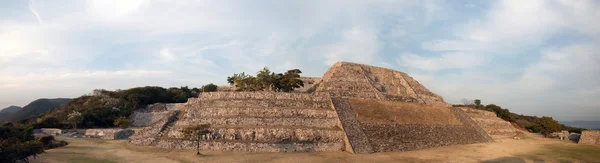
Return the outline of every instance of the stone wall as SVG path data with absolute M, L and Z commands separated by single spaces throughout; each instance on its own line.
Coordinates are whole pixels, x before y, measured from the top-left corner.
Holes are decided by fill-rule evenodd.
M 42 128 L 40 129 L 34 129 L 34 131 L 32 131 L 36 134 L 53 135 L 58 135 L 62 134 L 62 130 L 61 129 L 53 128 Z
M 594 144 L 600 144 L 600 130 L 584 130 L 586 131 L 582 131 L 581 135 L 578 143 L 581 144 L 593 145 Z
M 492 112 L 470 108 L 464 107 L 460 108 L 469 115 L 470 120 L 471 119 L 480 127 L 493 138 L 496 139 L 508 138 L 512 138 L 517 135 L 517 129 L 512 127 L 511 123 L 500 118 L 496 116 L 496 114 Z
M 85 136 L 94 137 L 105 139 L 110 139 L 114 140 L 127 139 L 132 135 L 134 134 L 134 131 L 130 129 L 87 129 L 85 133 Z
M 173 148 L 194 149 L 194 145 L 184 137 L 182 130 L 190 126 L 201 124 L 211 124 L 211 134 L 205 137 L 200 148 L 207 150 L 282 152 L 339 151 L 343 150 L 345 133 L 340 129 L 337 114 L 332 108 L 327 94 L 323 93 L 310 94 L 296 93 L 266 92 L 213 92 L 202 94 L 197 98 L 188 100 L 186 104 L 181 106 L 178 114 L 172 114 L 170 120 L 166 118 L 160 120 L 155 124 L 145 128 L 133 137 L 130 143 L 141 145 L 151 145 L 164 148 Z
M 370 149 L 365 151 L 376 152 L 401 151 L 417 150 L 420 149 L 451 145 L 489 142 L 494 141 L 489 136 L 470 119 L 461 109 L 455 108 L 442 108 L 449 109 L 453 117 L 457 119 L 460 123 L 456 124 L 435 124 L 422 122 L 420 121 L 414 124 L 396 124 L 374 123 L 364 122 L 359 120 L 355 122 L 344 122 L 344 119 L 353 119 L 357 115 L 350 115 L 340 116 L 346 133 L 352 147 L 357 154 L 356 149 Z M 347 104 L 345 101 L 353 99 L 333 98 L 333 104 L 338 112 L 345 110 L 350 114 L 354 107 L 361 107 Z M 360 129 L 352 129 L 351 127 L 360 127 Z

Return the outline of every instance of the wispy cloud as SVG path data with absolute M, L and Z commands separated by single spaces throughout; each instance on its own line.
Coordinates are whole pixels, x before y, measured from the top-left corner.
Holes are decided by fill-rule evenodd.
M 28 2 L 28 6 L 31 13 L 34 14 L 39 23 L 40 24 L 44 24 L 42 19 L 40 15 L 35 9 L 33 5 L 34 5 L 34 0 L 29 0 Z

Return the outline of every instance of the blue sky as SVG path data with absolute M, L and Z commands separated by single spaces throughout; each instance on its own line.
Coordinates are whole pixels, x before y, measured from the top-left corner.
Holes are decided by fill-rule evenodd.
M 306 76 L 320 76 L 336 61 L 349 61 L 391 68 L 408 73 L 450 103 L 460 103 L 461 99 L 482 99 L 483 103 L 494 103 L 523 114 L 552 116 L 559 120 L 600 120 L 600 20 L 600 2 L 591 0 L 467 1 L 404 1 L 382 0 L 352 2 L 339 0 L 265 1 L 119 0 L 2 0 L 0 6 L 0 106 L 17 105 L 22 106 L 35 99 L 46 97 L 75 97 L 89 93 L 95 88 L 118 89 L 149 85 L 168 87 L 185 85 L 196 87 L 209 83 L 225 84 L 227 76 L 242 71 L 253 73 L 266 65 L 276 72 L 299 67 Z

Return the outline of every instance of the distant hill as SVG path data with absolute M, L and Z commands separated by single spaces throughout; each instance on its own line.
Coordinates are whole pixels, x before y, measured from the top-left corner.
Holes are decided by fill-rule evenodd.
M 20 109 L 16 112 L 7 117 L 6 120 L 11 121 L 17 121 L 28 118 L 37 116 L 42 113 L 46 112 L 52 109 L 60 106 L 70 101 L 72 99 L 64 98 L 58 98 L 54 99 L 39 99 L 32 102 Z
M 560 123 L 565 125 L 570 126 L 582 128 L 591 129 L 600 129 L 600 121 L 560 121 Z
M 3 123 L 6 119 L 7 118 L 11 115 L 15 113 L 21 109 L 22 109 L 22 107 L 16 106 L 10 106 L 1 110 L 0 111 L 0 123 Z

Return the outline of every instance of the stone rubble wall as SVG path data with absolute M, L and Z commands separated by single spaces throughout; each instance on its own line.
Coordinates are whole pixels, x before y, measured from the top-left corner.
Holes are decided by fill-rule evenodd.
M 300 118 L 302 117 L 294 118 L 266 118 L 244 117 L 235 117 L 233 118 L 196 118 L 184 119 L 176 122 L 175 125 L 180 126 L 188 126 L 198 124 L 224 125 L 239 125 L 262 126 L 300 126 L 318 128 L 332 128 L 337 126 L 337 119 L 332 118 L 328 119 Z
M 333 152 L 340 151 L 344 146 L 344 142 L 326 143 L 277 143 L 263 142 L 225 141 L 201 141 L 199 148 L 203 150 L 226 151 L 256 152 Z M 196 143 L 188 140 L 170 139 L 162 140 L 157 142 L 156 146 L 162 148 L 189 149 L 196 149 Z
M 220 107 L 204 107 L 196 109 L 194 112 L 189 112 L 184 115 L 187 117 L 195 117 L 199 118 L 214 117 L 238 117 L 242 116 L 255 117 L 277 117 L 279 118 L 292 117 L 323 118 L 336 118 L 334 110 L 320 109 L 317 108 L 313 109 L 296 109 L 288 107 L 272 107 L 268 108 L 244 107 L 230 107 L 226 108 Z
M 494 139 L 511 138 L 517 135 L 517 129 L 512 127 L 511 123 L 500 118 L 496 116 L 496 114 L 492 112 L 470 108 L 464 107 L 460 107 L 469 117 L 471 119 L 480 127 Z
M 142 145 L 146 146 L 153 145 L 157 142 L 160 137 L 162 132 L 164 131 L 167 124 L 172 123 L 177 120 L 176 116 L 181 112 L 178 110 L 176 111 L 169 111 L 169 113 L 156 122 L 149 125 L 133 135 L 130 140 L 129 143 L 137 145 Z
M 596 145 L 600 144 L 600 130 L 585 130 L 581 132 L 580 138 L 578 144 L 594 145 L 595 143 Z
M 350 104 L 347 99 L 341 98 L 332 98 L 332 103 L 337 112 L 340 119 L 340 122 L 346 135 L 347 140 L 346 149 L 351 149 L 353 153 L 373 153 L 374 151 L 372 148 L 368 138 L 365 133 L 363 128 L 361 124 L 356 117 L 356 115 L 352 109 Z
M 381 124 L 361 123 L 362 129 L 367 137 L 374 152 L 405 151 L 416 150 L 444 146 L 490 142 L 494 140 L 489 136 L 471 120 L 467 116 L 463 111 L 457 108 L 450 108 L 454 116 L 461 121 L 461 125 L 442 125 L 420 124 Z
M 178 110 L 183 106 L 183 103 L 171 104 L 167 104 L 157 103 L 159 104 L 155 104 L 149 105 L 143 109 L 134 111 L 130 117 L 130 119 L 132 122 L 132 126 L 135 127 L 144 127 L 157 122 L 158 121 L 164 118 L 165 116 L 169 115 L 169 113 L 173 111 Z
M 123 139 L 127 139 L 132 135 L 134 134 L 134 131 L 130 129 L 87 129 L 85 133 L 85 136 L 92 137 L 96 137 L 104 139 L 118 140 Z
M 340 128 L 339 121 L 336 112 L 331 107 L 329 96 L 325 93 L 306 94 L 300 93 L 266 92 L 212 92 L 201 94 L 198 98 L 190 99 L 181 108 L 179 113 L 170 120 L 162 119 L 158 122 L 144 129 L 133 137 L 131 143 L 141 145 L 152 145 L 165 148 L 180 148 L 191 149 L 196 146 L 186 139 L 182 131 L 187 127 L 202 124 L 210 124 L 212 133 L 203 138 L 200 149 L 208 150 L 280 152 L 291 151 L 301 152 L 320 151 L 343 151 L 345 134 Z
M 273 92 L 265 91 L 263 92 L 214 92 L 202 93 L 196 99 L 205 101 L 206 100 L 231 100 L 236 99 L 249 100 L 253 99 L 262 100 L 266 99 L 273 100 L 289 100 L 312 101 L 328 101 L 328 97 L 326 93 L 316 93 L 312 94 L 302 93 L 293 93 Z
M 243 127 L 239 128 L 212 128 L 211 133 L 206 138 L 206 140 L 223 140 L 227 141 L 238 140 L 247 141 L 270 142 L 318 142 L 322 143 L 341 142 L 343 137 L 344 132 L 340 130 L 328 130 L 309 128 L 275 128 L 253 127 Z M 184 128 L 172 128 L 168 134 L 169 138 L 181 139 L 185 138 L 181 131 Z
M 36 134 L 55 135 L 59 135 L 62 134 L 62 130 L 61 129 L 53 128 L 42 128 L 40 129 L 35 129 L 32 131 Z

